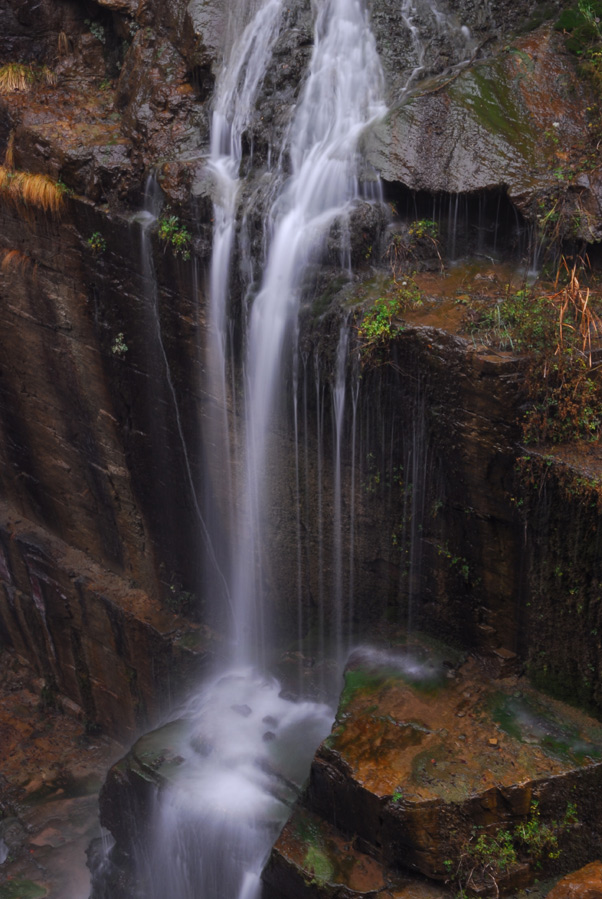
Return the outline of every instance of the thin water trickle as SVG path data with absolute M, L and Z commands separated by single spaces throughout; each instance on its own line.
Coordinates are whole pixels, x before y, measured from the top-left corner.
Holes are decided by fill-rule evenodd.
M 402 20 L 409 32 L 413 52 L 414 64 L 404 86 L 404 92 L 409 91 L 421 75 L 428 74 L 427 55 L 433 43 L 432 26 L 434 25 L 436 36 L 444 35 L 453 53 L 454 65 L 461 65 L 467 62 L 475 50 L 476 44 L 467 26 L 461 24 L 454 13 L 450 12 L 437 0 L 402 0 L 400 12 Z
M 343 546 L 341 460 L 346 392 L 348 346 L 349 348 L 349 324 L 346 320 L 340 329 L 336 358 L 335 377 L 333 388 L 334 438 L 334 490 L 333 531 L 333 560 L 334 582 L 333 597 L 336 644 L 335 648 L 337 661 L 342 665 L 344 653 L 350 648 L 344 642 L 343 615 Z
M 211 533 L 208 527 L 200 505 L 183 428 L 177 397 L 163 340 L 159 310 L 159 302 L 157 282 L 152 249 L 151 230 L 160 213 L 163 199 L 155 176 L 150 176 L 146 183 L 145 194 L 145 209 L 132 220 L 140 228 L 140 248 L 141 272 L 145 286 L 154 334 L 154 348 L 158 353 L 168 391 L 167 396 L 173 410 L 190 494 L 209 561 L 222 588 L 221 599 L 230 605 L 230 596 L 227 581 L 218 561 Z

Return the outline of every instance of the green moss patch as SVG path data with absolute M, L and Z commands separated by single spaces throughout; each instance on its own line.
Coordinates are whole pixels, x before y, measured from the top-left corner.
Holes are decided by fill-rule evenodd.
M 0 885 L 0 899 L 43 899 L 47 894 L 47 889 L 29 880 L 12 880 Z

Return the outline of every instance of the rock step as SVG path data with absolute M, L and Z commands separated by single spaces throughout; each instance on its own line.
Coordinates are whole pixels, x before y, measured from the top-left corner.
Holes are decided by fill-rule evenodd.
M 353 661 L 346 673 L 346 682 L 333 730 L 315 754 L 304 802 L 310 810 L 342 833 L 344 841 L 389 868 L 414 871 L 440 882 L 448 881 L 460 865 L 477 869 L 472 886 L 477 894 L 507 893 L 527 886 L 536 876 L 564 873 L 598 856 L 602 819 L 596 798 L 602 786 L 602 726 L 594 719 L 534 691 L 522 679 L 486 680 L 476 660 L 469 661 L 451 678 L 430 663 L 413 666 L 401 659 L 397 669 L 390 659 L 384 665 L 372 656 Z M 477 846 L 480 837 L 490 854 L 500 834 L 511 847 L 509 860 L 493 861 L 494 889 Z
M 267 866 L 263 873 L 264 890 L 262 899 L 314 899 L 318 896 L 322 899 L 410 899 L 442 899 L 448 892 L 417 877 L 407 877 L 391 871 L 355 847 L 354 841 L 345 837 L 335 828 L 302 806 L 298 805 L 280 835 L 273 849 Z

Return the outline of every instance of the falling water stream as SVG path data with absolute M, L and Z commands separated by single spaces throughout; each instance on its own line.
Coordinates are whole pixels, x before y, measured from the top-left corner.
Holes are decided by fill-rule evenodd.
M 265 266 L 260 284 L 246 299 L 239 390 L 234 375 L 230 299 L 234 259 L 246 259 L 247 222 L 241 206 L 243 143 L 281 32 L 285 10 L 283 0 L 263 0 L 234 42 L 217 84 L 208 167 L 214 186 L 214 231 L 209 283 L 208 327 L 203 352 L 211 413 L 206 416 L 204 440 L 208 448 L 206 481 L 221 471 L 220 509 L 201 513 L 187 456 L 187 471 L 208 551 L 225 589 L 218 602 L 229 604 L 228 628 L 222 660 L 191 700 L 179 710 L 178 765 L 169 786 L 158 794 L 149 837 L 140 842 L 137 877 L 146 899 L 257 899 L 261 872 L 270 850 L 301 788 L 316 746 L 330 729 L 334 711 L 324 703 L 289 698 L 267 670 L 272 640 L 265 600 L 266 562 L 272 550 L 267 523 L 269 483 L 275 474 L 272 436 L 277 429 L 285 391 L 293 387 L 297 550 L 290 562 L 298 575 L 298 635 L 304 630 L 302 606 L 301 495 L 309 496 L 308 404 L 312 361 L 299 347 L 298 314 L 308 271 L 319 261 L 328 237 L 338 232 L 343 266 L 348 265 L 347 222 L 357 201 L 376 199 L 373 181 L 364 185 L 359 175 L 358 142 L 367 127 L 385 113 L 382 71 L 362 0 L 317 0 L 313 52 L 282 148 L 268 155 L 268 195 L 273 197 L 264 225 Z M 350 323 L 341 323 L 331 385 L 316 356 L 313 362 L 318 454 L 315 463 L 318 548 L 318 652 L 325 652 L 325 621 L 328 609 L 339 673 L 350 644 L 353 596 L 356 461 L 361 453 L 359 379 L 349 363 Z M 417 432 L 404 465 L 410 528 L 418 528 L 426 469 L 423 434 Z M 328 389 L 332 414 L 332 520 L 327 522 L 322 492 L 326 461 L 322 441 L 327 431 Z M 415 22 L 419 4 L 403 0 L 401 12 L 412 38 L 416 63 L 408 84 L 422 71 L 426 48 Z M 154 283 L 149 229 L 158 214 L 151 189 L 144 217 L 139 221 L 145 279 Z M 160 353 L 185 455 L 186 450 L 167 358 L 162 344 L 155 283 L 152 304 Z M 433 2 L 425 10 L 438 29 L 450 26 Z M 420 581 L 420 558 L 409 555 L 408 568 L 411 582 Z M 350 491 L 343 487 L 343 453 L 349 461 Z M 215 554 L 218 536 L 225 533 L 230 544 Z M 469 49 L 469 37 L 458 27 L 458 41 Z M 213 515 L 221 515 L 220 527 L 213 527 Z
M 183 725 L 178 753 L 185 762 L 171 786 L 160 794 L 153 824 L 153 839 L 140 850 L 139 869 L 146 895 L 155 899 L 252 899 L 259 893 L 261 868 L 305 778 L 313 752 L 330 728 L 333 712 L 326 704 L 285 699 L 279 683 L 265 672 L 270 636 L 264 605 L 262 563 L 269 549 L 265 523 L 266 482 L 271 464 L 270 439 L 285 379 L 283 372 L 296 350 L 296 321 L 306 269 L 316 259 L 333 224 L 343 226 L 353 203 L 364 195 L 357 171 L 357 142 L 368 124 L 383 113 L 381 69 L 362 0 L 324 0 L 318 3 L 312 60 L 274 176 L 275 194 L 266 232 L 267 260 L 261 284 L 250 309 L 242 372 L 242 415 L 233 417 L 228 372 L 228 296 L 236 236 L 242 139 L 281 27 L 282 0 L 266 0 L 235 42 L 217 88 L 209 166 L 215 183 L 214 240 L 210 279 L 210 311 L 206 354 L 210 393 L 217 413 L 212 416 L 210 442 L 218 453 L 227 484 L 227 532 L 232 542 L 225 578 L 232 611 L 226 662 L 180 712 Z M 345 392 L 345 363 L 347 330 L 342 331 L 337 369 L 335 428 L 338 442 L 338 517 L 341 509 L 340 450 Z M 343 553 L 341 542 L 336 544 L 338 631 L 340 627 Z

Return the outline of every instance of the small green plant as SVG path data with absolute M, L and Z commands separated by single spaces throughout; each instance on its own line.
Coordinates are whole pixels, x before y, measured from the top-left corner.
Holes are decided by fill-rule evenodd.
M 401 312 L 399 300 L 395 298 L 384 298 L 380 297 L 375 303 L 372 309 L 365 314 L 360 328 L 357 335 L 364 337 L 367 341 L 379 341 L 383 339 L 387 339 L 394 335 L 401 328 L 394 321 L 394 317 Z
M 190 254 L 191 236 L 186 227 L 182 225 L 179 219 L 175 214 L 162 216 L 159 220 L 158 229 L 158 234 L 159 238 L 166 246 L 170 246 L 175 255 L 180 257 L 185 260 L 190 259 Z
M 100 232 L 95 232 L 88 238 L 87 243 L 88 247 L 96 254 L 101 254 L 105 252 L 107 247 L 106 241 Z
M 111 347 L 111 351 L 113 355 L 120 356 L 125 355 L 128 351 L 128 347 L 125 341 L 123 332 L 119 332 L 115 338 Z
M 469 583 L 470 577 L 470 567 L 467 559 L 463 557 L 453 554 L 449 549 L 447 545 L 438 544 L 436 547 L 438 555 L 444 558 L 449 562 L 450 568 L 461 576 L 465 582 Z
M 422 219 L 413 222 L 409 228 L 409 232 L 410 238 L 414 241 L 422 240 L 426 238 L 429 238 L 435 242 L 438 238 L 438 225 L 434 220 L 426 219 Z
M 560 856 L 559 837 L 578 822 L 575 803 L 568 803 L 561 822 L 553 821 L 548 824 L 541 822 L 538 801 L 532 801 L 528 818 L 511 829 L 501 828 L 494 832 L 475 827 L 457 861 L 450 859 L 444 861 L 445 868 L 460 897 L 464 897 L 478 890 L 480 886 L 491 883 L 499 896 L 498 881 L 500 877 L 522 862 L 527 861 L 537 870 L 541 869 L 546 859 L 554 860 Z
M 101 23 L 88 19 L 84 19 L 85 23 L 88 27 L 92 35 L 103 44 L 107 43 L 106 42 L 106 32 L 104 27 Z
M 361 342 L 362 363 L 364 367 L 376 367 L 388 361 L 387 347 L 390 341 L 401 333 L 404 329 L 404 324 L 395 320 L 402 310 L 402 304 L 400 298 L 396 295 L 384 297 L 379 297 L 371 308 L 365 312 L 357 329 L 357 334 Z
M 66 185 L 62 180 L 58 180 L 56 185 L 62 196 L 65 197 L 70 198 L 74 196 L 74 190 Z

